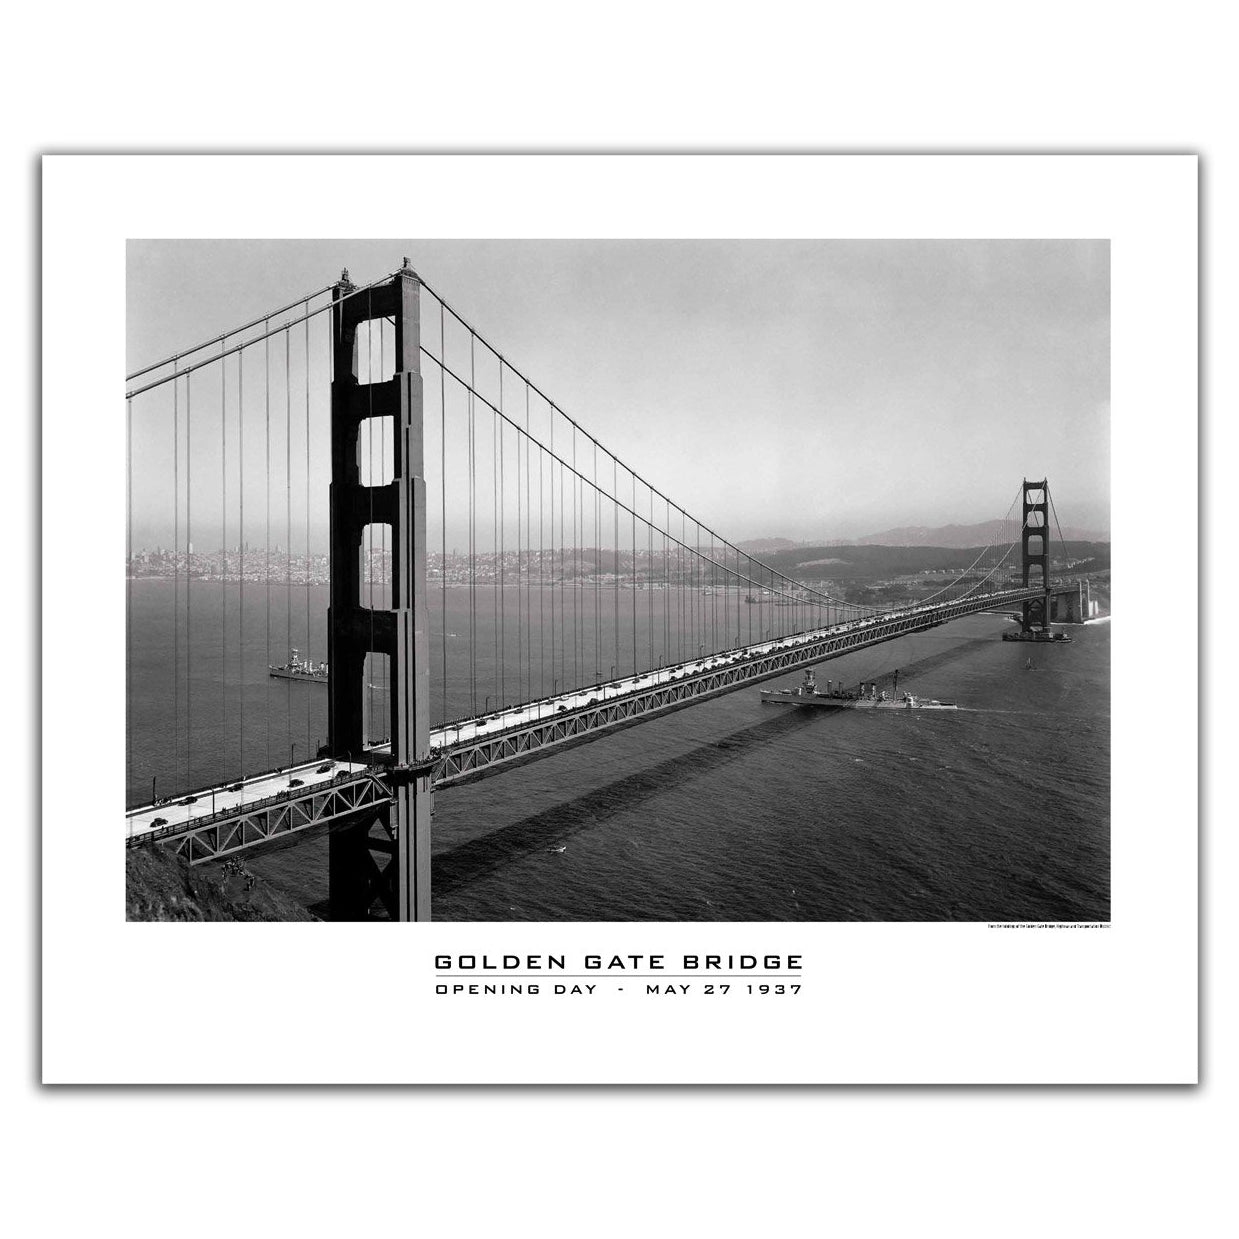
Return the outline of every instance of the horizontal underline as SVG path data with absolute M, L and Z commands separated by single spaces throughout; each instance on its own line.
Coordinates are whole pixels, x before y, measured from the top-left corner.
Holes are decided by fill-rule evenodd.
M 629 978 L 634 979 L 667 977 L 682 978 L 742 979 L 767 978 L 787 979 L 802 976 L 798 973 L 780 973 L 768 974 L 746 973 L 737 974 L 703 973 L 670 974 L 664 973 L 635 974 L 631 973 L 606 973 L 602 972 L 583 974 L 543 973 L 518 974 L 497 972 L 490 974 L 467 973 L 461 974 L 435 974 L 438 978 L 449 979 L 479 979 L 479 975 L 487 975 L 491 978 L 498 977 L 507 977 L 515 979 L 542 979 L 548 977 L 557 977 L 567 979 L 590 979 L 600 977 L 615 979 Z

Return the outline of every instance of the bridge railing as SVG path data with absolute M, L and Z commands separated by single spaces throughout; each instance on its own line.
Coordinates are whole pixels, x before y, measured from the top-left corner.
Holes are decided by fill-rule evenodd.
M 340 787 L 363 781 L 381 779 L 384 768 L 375 764 L 356 771 L 345 772 L 300 789 L 282 789 L 274 793 L 212 812 L 193 816 L 182 822 L 171 823 L 149 830 L 134 833 L 131 829 L 127 836 L 128 846 L 137 846 L 160 841 L 189 831 L 207 827 L 288 803 L 293 800 L 308 799 L 317 794 L 327 794 Z M 127 816 L 130 820 L 135 814 L 131 811 Z

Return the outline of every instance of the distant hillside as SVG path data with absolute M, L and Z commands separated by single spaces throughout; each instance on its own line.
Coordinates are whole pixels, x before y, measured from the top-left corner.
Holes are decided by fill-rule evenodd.
M 990 521 L 968 525 L 949 525 L 937 527 L 912 526 L 896 528 L 850 540 L 854 545 L 913 546 L 926 546 L 964 549 L 987 544 L 993 533 L 996 522 Z M 1063 540 L 1096 543 L 1107 543 L 1109 538 L 1108 534 L 1066 526 L 1062 530 Z
M 754 539 L 736 544 L 739 550 L 753 555 L 793 549 L 799 544 L 784 538 L 766 538 L 764 539 Z
M 796 541 L 776 537 L 751 540 L 738 544 L 740 550 L 756 555 L 780 551 L 810 548 L 877 545 L 910 547 L 916 546 L 963 549 L 987 545 L 997 522 L 989 521 L 966 525 L 952 524 L 937 527 L 921 526 L 896 527 L 879 533 L 849 538 L 822 539 L 815 541 Z M 1062 535 L 1066 541 L 1108 544 L 1111 538 L 1108 533 L 1064 525 Z
M 981 552 L 982 546 L 957 547 L 902 545 L 852 544 L 797 547 L 759 556 L 763 563 L 796 580 L 887 578 L 929 571 L 957 572 L 968 567 Z M 1105 570 L 1110 566 L 1110 546 L 1104 542 L 1077 540 L 1064 543 L 1070 558 L 1088 561 L 1079 565 L 1079 572 Z M 1018 551 L 1013 554 L 1013 562 L 1018 562 Z M 1052 549 L 1059 554 L 1057 543 Z

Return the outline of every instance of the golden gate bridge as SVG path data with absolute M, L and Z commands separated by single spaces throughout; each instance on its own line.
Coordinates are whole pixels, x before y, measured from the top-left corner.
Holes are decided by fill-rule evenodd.
M 1058 609 L 1079 620 L 1080 585 L 1051 578 L 1049 484 L 1025 481 L 968 567 L 899 604 L 861 605 L 776 570 L 700 521 L 599 442 L 420 277 L 405 260 L 401 269 L 360 287 L 344 271 L 337 282 L 128 375 L 128 845 L 162 842 L 195 865 L 328 830 L 331 917 L 430 919 L 431 793 L 494 774 L 735 689 L 975 612 L 1019 608 L 1024 630 L 1046 632 Z M 135 636 L 134 496 L 145 490 L 167 498 L 173 545 L 160 561 L 171 580 L 171 602 Z M 307 658 L 329 663 L 326 710 L 316 715 L 308 685 L 273 684 L 257 657 L 294 646 L 294 626 Z M 133 753 L 135 686 L 160 694 L 158 737 Z M 313 553 L 312 518 L 327 509 L 326 571 Z M 219 533 L 219 554 L 194 553 L 193 542 Z M 320 474 L 329 447 L 330 483 L 315 486 L 315 450 Z

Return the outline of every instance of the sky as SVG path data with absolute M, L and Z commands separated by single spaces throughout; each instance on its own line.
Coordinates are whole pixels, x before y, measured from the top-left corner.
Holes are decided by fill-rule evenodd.
M 1048 477 L 1062 524 L 1109 531 L 1109 243 L 1104 240 L 856 240 L 562 241 L 377 240 L 129 241 L 127 296 L 127 372 L 217 334 L 333 282 L 343 266 L 360 285 L 396 269 L 405 255 L 423 278 L 579 424 L 688 511 L 733 541 L 778 536 L 804 541 L 861 536 L 896 526 L 978 522 L 1003 516 L 1023 477 Z M 308 500 L 311 550 L 325 550 L 327 459 L 326 315 L 311 325 L 307 385 L 304 327 L 295 328 L 287 358 L 282 335 L 226 372 L 222 397 L 230 417 L 221 429 L 218 365 L 198 373 L 192 390 L 195 550 L 221 543 L 220 451 L 228 452 L 230 545 L 236 542 L 238 493 L 244 478 L 245 539 L 262 544 L 266 529 L 267 475 L 274 478 L 272 542 L 304 535 Z M 172 400 L 170 385 L 133 400 L 134 546 L 171 542 Z M 178 392 L 178 469 L 186 467 L 183 383 Z M 263 471 L 269 399 L 276 403 L 269 475 Z M 307 415 L 310 422 L 309 495 L 304 482 Z

